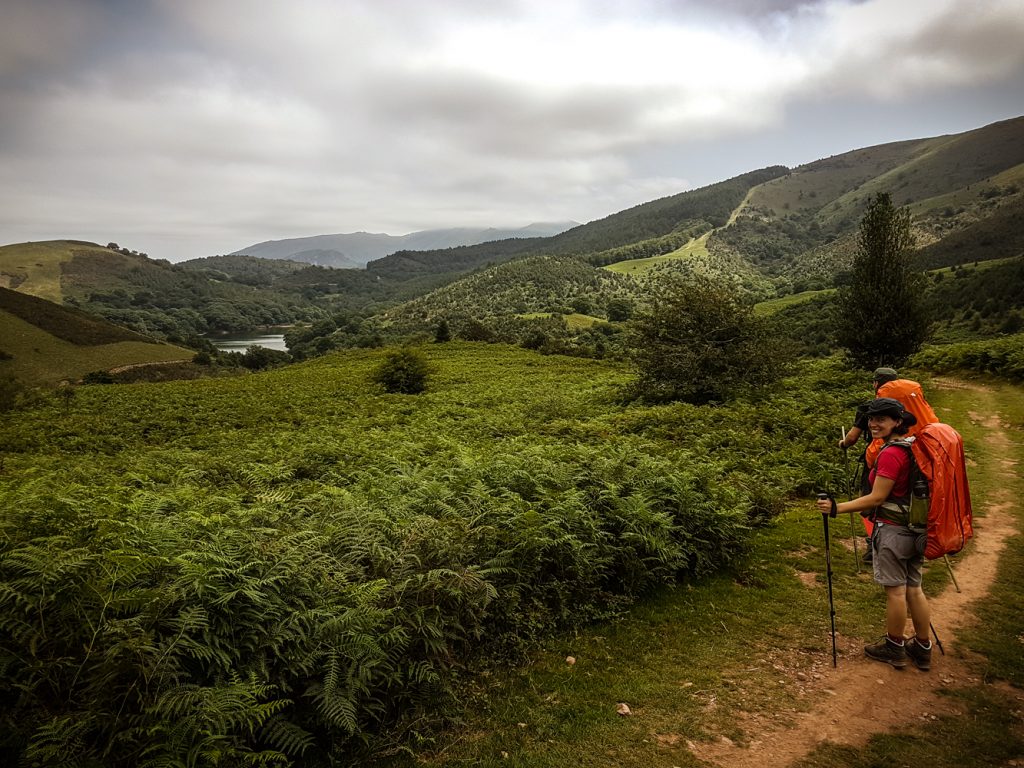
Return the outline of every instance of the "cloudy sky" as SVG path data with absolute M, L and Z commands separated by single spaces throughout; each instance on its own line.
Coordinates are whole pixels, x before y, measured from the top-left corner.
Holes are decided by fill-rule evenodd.
M 792 166 L 862 146 L 968 130 L 1024 112 L 1024 0 L 310 0 L 1 0 L 0 51 L 0 243 L 63 238 L 109 241 L 173 261 L 228 252 L 268 239 L 364 230 L 394 234 L 448 226 L 522 226 L 535 221 L 589 221 L 649 200 L 778 163 Z

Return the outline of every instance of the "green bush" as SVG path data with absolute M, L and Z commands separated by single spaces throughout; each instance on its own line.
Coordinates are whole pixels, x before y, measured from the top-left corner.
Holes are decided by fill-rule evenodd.
M 409 348 L 402 348 L 388 354 L 373 372 L 373 381 L 381 385 L 387 393 L 416 394 L 425 391 L 431 370 L 430 366 L 422 352 Z
M 787 359 L 786 351 L 777 338 L 773 342 L 768 321 L 754 314 L 751 306 L 743 303 L 733 288 L 701 276 L 686 277 L 666 276 L 651 292 L 647 304 L 633 319 L 630 331 L 629 352 L 638 374 L 636 385 L 640 394 L 652 400 L 682 400 L 698 403 L 730 399 L 748 389 L 761 387 L 777 380 Z
M 2 375 L 0 378 L 0 413 L 5 413 L 15 409 L 21 401 L 25 393 L 25 386 L 21 381 L 14 377 L 9 375 Z
M 1024 382 L 1024 333 L 997 339 L 927 347 L 912 358 L 911 363 L 914 367 L 919 367 L 941 373 L 957 371 L 971 371 L 999 376 L 1013 382 Z

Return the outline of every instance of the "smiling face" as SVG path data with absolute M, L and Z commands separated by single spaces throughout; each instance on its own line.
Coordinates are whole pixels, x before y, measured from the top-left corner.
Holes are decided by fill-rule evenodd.
M 892 434 L 894 429 L 901 421 L 888 415 L 882 415 L 873 415 L 868 417 L 868 427 L 873 439 L 886 439 Z

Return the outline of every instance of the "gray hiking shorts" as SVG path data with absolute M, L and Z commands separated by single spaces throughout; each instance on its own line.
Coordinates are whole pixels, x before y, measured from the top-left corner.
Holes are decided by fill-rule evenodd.
M 916 545 L 918 534 L 905 527 L 879 523 L 875 527 L 872 539 L 874 580 L 882 586 L 900 586 L 919 587 L 922 583 L 922 566 L 925 558 L 918 551 Z

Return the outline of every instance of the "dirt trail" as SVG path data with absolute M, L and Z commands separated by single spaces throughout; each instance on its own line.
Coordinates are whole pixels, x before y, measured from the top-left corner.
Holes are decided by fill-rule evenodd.
M 1012 486 L 1018 477 L 1014 461 L 1006 459 L 987 470 L 1006 478 L 975 520 L 975 539 L 970 554 L 957 560 L 954 573 L 961 590 L 958 594 L 953 585 L 931 600 L 934 621 L 946 652 L 945 656 L 933 651 L 931 672 L 923 673 L 910 666 L 900 671 L 863 657 L 864 638 L 836 638 L 840 661 L 836 669 L 830 664 L 819 666 L 805 693 L 816 702 L 809 712 L 797 714 L 793 726 L 764 731 L 766 718 L 751 718 L 744 730 L 754 735 L 748 747 L 738 747 L 728 741 L 690 745 L 694 755 L 708 763 L 725 768 L 782 768 L 803 757 L 823 741 L 856 746 L 864 745 L 873 733 L 898 728 L 949 711 L 954 705 L 948 698 L 937 695 L 940 688 L 975 683 L 956 641 L 957 634 L 973 617 L 973 602 L 986 595 L 995 578 L 997 563 L 1006 539 L 1018 531 L 1009 511 L 1014 500 Z M 970 413 L 971 420 L 984 426 L 997 455 L 1007 455 L 1011 439 L 992 408 Z M 974 389 L 988 403 L 994 402 L 991 391 L 961 382 L 938 382 L 940 386 Z M 930 564 L 931 568 L 943 568 L 941 560 Z
M 144 362 L 119 366 L 108 369 L 107 373 L 116 374 L 131 370 L 149 367 L 166 366 L 191 362 L 191 359 L 178 359 L 174 360 L 165 360 Z

